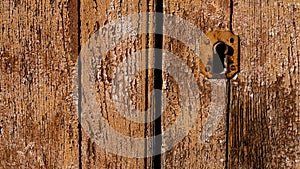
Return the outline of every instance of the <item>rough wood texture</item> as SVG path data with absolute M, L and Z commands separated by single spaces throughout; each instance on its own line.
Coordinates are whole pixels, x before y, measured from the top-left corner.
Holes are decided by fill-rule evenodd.
M 200 63 L 186 45 L 176 40 L 166 36 L 165 35 L 163 40 L 164 50 L 172 52 L 183 60 L 186 64 L 192 68 L 198 83 L 200 92 L 200 110 L 195 124 L 189 133 L 182 141 L 169 151 L 162 155 L 162 167 L 169 168 L 225 168 L 226 150 L 226 136 L 225 109 L 221 121 L 210 138 L 208 138 L 206 142 L 200 142 L 200 137 L 202 130 L 207 118 L 210 106 L 211 96 L 211 83 L 207 80 L 204 79 L 197 67 L 199 67 Z M 230 4 L 229 0 L 208 0 L 204 1 L 192 0 L 187 1 L 175 0 L 166 0 L 164 3 L 164 12 L 178 16 L 194 24 L 205 33 L 211 30 L 229 30 L 230 24 Z M 162 119 L 162 126 L 163 132 L 169 125 L 173 124 L 179 112 L 179 106 L 177 101 L 180 97 L 180 93 L 176 88 L 176 81 L 175 83 L 169 75 L 168 77 L 164 77 L 164 88 L 167 89 L 167 95 L 172 101 L 168 104 L 172 104 L 164 113 Z M 167 70 L 181 65 L 169 65 L 163 68 Z M 181 77 L 181 81 L 187 81 L 185 77 Z M 164 58 L 162 62 L 167 62 Z
M 35 1 L 8 0 L 0 2 L 0 163 L 0 168 L 152 168 L 160 166 L 164 168 L 224 168 L 227 164 L 228 168 L 300 168 L 300 118 L 299 63 L 300 49 L 299 45 L 300 25 L 300 1 L 293 0 L 164 0 L 163 12 L 172 14 L 189 21 L 199 27 L 205 33 L 212 30 L 231 30 L 241 38 L 240 63 L 241 72 L 230 81 L 229 109 L 228 162 L 226 165 L 226 113 L 210 137 L 201 143 L 200 136 L 208 117 L 211 99 L 224 90 L 224 82 L 212 93 L 212 83 L 201 75 L 199 68 L 202 63 L 185 44 L 167 36 L 163 36 L 163 49 L 178 56 L 191 67 L 200 88 L 199 115 L 193 128 L 183 140 L 169 151 L 161 155 L 161 162 L 154 164 L 152 158 L 133 158 L 117 156 L 102 149 L 90 138 L 85 129 L 78 130 L 78 118 L 74 102 L 73 83 L 79 48 L 101 27 L 123 16 L 140 12 L 155 11 L 157 1 L 132 0 L 128 1 L 116 0 L 107 1 L 97 0 L 80 0 L 80 8 L 77 0 L 53 0 Z M 112 93 L 109 87 L 114 77 L 114 70 L 123 62 L 128 62 L 133 67 L 145 68 L 155 61 L 149 56 L 155 53 L 140 52 L 145 58 L 129 62 L 125 58 L 135 52 L 158 45 L 155 40 L 158 36 L 143 34 L 123 41 L 106 53 L 106 57 L 98 71 L 95 83 L 99 109 L 112 128 L 124 135 L 134 137 L 149 137 L 155 135 L 155 123 L 146 124 L 133 122 L 121 116 L 110 98 L 114 94 L 122 91 L 117 90 Z M 181 65 L 173 65 L 162 59 L 164 67 L 162 88 L 167 100 L 166 105 L 162 104 L 163 113 L 161 126 L 163 132 L 172 125 L 179 114 L 181 96 L 177 81 L 173 77 L 168 75 L 168 70 L 178 70 Z M 154 72 L 151 70 L 139 72 L 131 83 L 130 98 L 137 109 L 144 111 L 157 102 L 151 98 L 151 92 L 154 88 Z M 127 81 L 126 76 L 119 76 L 121 81 Z M 184 83 L 188 77 L 182 76 L 180 80 Z M 141 25 L 141 29 L 150 29 L 145 25 Z M 124 148 L 120 144 L 120 152 Z M 163 145 L 167 140 L 163 140 Z
M 130 62 L 127 60 L 130 55 L 143 49 L 153 46 L 153 37 L 150 35 L 138 35 L 140 36 L 130 38 L 121 42 L 114 48 L 108 52 L 100 69 L 100 77 L 97 78 L 96 84 L 98 93 L 98 98 L 99 108 L 102 114 L 106 119 L 109 125 L 115 130 L 126 136 L 135 137 L 140 137 L 151 136 L 151 124 L 146 124 L 133 122 L 121 116 L 111 99 L 111 96 L 121 91 L 122 86 L 119 86 L 115 93 L 112 93 L 109 87 L 115 77 L 114 72 L 121 63 L 126 63 L 130 65 L 132 70 L 138 67 L 145 69 L 147 62 L 146 52 L 141 52 L 145 59 Z M 91 0 L 85 0 L 81 2 L 80 12 L 81 24 L 81 44 L 83 45 L 100 27 L 124 16 L 141 12 L 153 11 L 154 5 L 152 1 L 147 2 L 138 0 L 123 1 L 115 0 L 111 1 Z M 106 152 L 90 139 L 87 133 L 88 131 L 83 130 L 82 145 L 82 168 L 151 168 L 151 158 L 132 158 L 119 156 L 112 153 Z M 151 89 L 151 80 L 153 76 L 153 73 L 145 71 L 136 75 L 136 79 L 132 82 L 131 99 L 137 108 L 143 111 L 149 107 L 150 103 L 149 104 L 148 94 Z M 119 77 L 121 81 L 128 82 L 126 74 L 129 70 L 123 70 L 124 75 Z M 120 98 L 124 103 L 128 103 L 130 101 L 125 98 Z M 147 24 L 142 24 L 140 29 L 146 29 Z M 120 151 L 122 151 L 122 146 L 129 146 L 127 145 L 120 145 Z M 143 149 L 146 147 L 139 147 L 139 149 Z M 115 30 L 108 30 L 112 33 Z M 135 146 L 131 151 L 135 151 Z
M 35 1 L 31 0 L 23 1 L 16 0 L 14 1 L 0 1 L 0 23 L 1 27 L 0 32 L 0 155 L 0 168 L 78 168 L 79 159 L 78 150 L 78 143 L 77 116 L 72 98 L 72 73 L 77 57 L 77 16 L 69 12 L 76 10 L 76 1 L 58 0 Z
M 300 24 L 300 5 L 299 1 L 276 1 L 272 0 L 268 1 L 256 0 L 255 1 L 245 0 L 240 1 L 234 0 L 233 5 L 233 29 L 234 33 L 239 35 L 241 40 L 241 71 L 237 77 L 231 81 L 230 114 L 229 153 L 229 168 L 300 168 L 299 158 L 300 156 L 299 129 L 300 125 L 299 120 L 299 84 L 299 58 L 300 50 L 299 46 Z

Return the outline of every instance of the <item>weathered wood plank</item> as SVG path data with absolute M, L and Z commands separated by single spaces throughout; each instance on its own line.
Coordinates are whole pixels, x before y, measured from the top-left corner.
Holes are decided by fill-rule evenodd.
M 231 81 L 230 116 L 229 147 L 229 164 L 230 168 L 300 168 L 299 158 L 300 156 L 299 129 L 300 125 L 299 120 L 299 62 L 300 50 L 299 46 L 300 24 L 300 5 L 299 1 L 290 1 L 272 0 L 268 1 L 256 0 L 255 1 L 245 0 L 239 1 L 233 0 L 233 29 L 234 33 L 239 35 L 241 40 L 241 71 L 237 77 Z
M 183 60 L 193 71 L 199 86 L 200 93 L 200 100 L 199 102 L 200 108 L 197 119 L 194 126 L 185 138 L 173 148 L 169 151 L 162 155 L 162 167 L 169 168 L 225 168 L 226 152 L 226 119 L 225 110 L 222 110 L 221 115 L 221 121 L 214 129 L 211 137 L 209 137 L 203 142 L 200 141 L 200 136 L 205 124 L 208 119 L 208 115 L 212 96 L 212 84 L 209 80 L 204 79 L 199 69 L 201 63 L 198 56 L 195 56 L 187 46 L 187 45 L 175 39 L 172 39 L 165 35 L 163 41 L 164 50 L 170 51 Z M 213 30 L 229 30 L 230 26 L 230 0 L 204 0 L 206 1 L 190 0 L 186 1 L 180 0 L 166 0 L 164 3 L 164 13 L 171 14 L 180 17 L 192 23 L 202 30 L 203 33 Z M 182 82 L 177 82 L 170 76 L 164 76 L 164 89 L 167 94 L 166 97 L 170 100 L 162 118 L 162 130 L 165 131 L 175 121 L 179 114 L 180 107 L 178 104 L 179 98 L 185 93 L 180 93 L 176 86 Z M 226 80 L 222 79 L 217 90 L 213 94 L 219 95 L 226 91 Z M 179 69 L 183 66 L 177 65 L 169 65 L 164 63 L 168 61 L 163 58 L 163 68 L 167 70 L 175 69 Z M 187 77 L 179 77 L 180 81 L 189 82 Z M 187 39 L 192 39 L 192 37 L 187 37 Z M 225 106 L 224 103 L 220 107 Z M 184 115 L 189 117 L 189 114 Z M 180 131 L 180 126 L 177 127 Z
M 118 108 L 112 99 L 118 93 L 122 93 L 122 86 L 117 87 L 115 91 L 111 91 L 111 85 L 118 85 L 121 83 L 112 84 L 113 79 L 116 77 L 114 74 L 116 70 L 123 63 L 127 64 L 126 68 L 121 71 L 123 74 L 118 76 L 118 80 L 127 83 L 131 83 L 132 87 L 130 91 L 131 100 L 138 110 L 143 111 L 147 109 L 150 105 L 150 92 L 153 87 L 153 72 L 149 71 L 143 71 L 136 74 L 136 80 L 129 82 L 127 73 L 131 74 L 129 69 L 134 69 L 141 68 L 141 70 L 146 69 L 147 65 L 147 53 L 140 51 L 149 47 L 153 47 L 153 35 L 147 35 L 143 34 L 126 39 L 121 42 L 117 43 L 117 46 L 109 50 L 106 55 L 98 71 L 100 76 L 96 78 L 97 101 L 101 114 L 106 120 L 109 126 L 118 132 L 125 136 L 142 138 L 152 135 L 151 123 L 147 124 L 134 122 L 127 119 L 121 115 Z M 119 18 L 142 12 L 150 12 L 154 10 L 154 1 L 146 1 L 134 0 L 126 1 L 116 0 L 111 1 L 91 0 L 85 0 L 81 2 L 80 10 L 81 26 L 81 45 L 83 46 L 94 33 L 99 30 L 102 26 L 107 25 Z M 101 147 L 89 137 L 88 131 L 83 128 L 82 147 L 82 168 L 151 168 L 151 158 L 135 158 L 120 156 L 114 153 L 106 152 L 105 148 Z M 133 147 L 129 150 L 125 148 L 131 145 L 120 144 L 120 151 L 135 152 L 137 148 L 142 150 L 146 147 Z M 113 35 L 120 33 L 113 30 L 107 30 L 108 43 L 113 42 Z M 143 56 L 141 60 L 135 58 L 129 62 L 130 55 L 138 51 Z M 118 95 L 120 101 L 125 104 L 129 103 L 129 98 L 120 98 Z M 147 29 L 147 23 L 141 22 L 140 29 Z M 83 99 L 83 104 L 87 103 Z M 110 137 L 110 133 L 108 133 L 107 137 Z
M 78 143 L 77 116 L 73 102 L 72 95 L 72 74 L 77 58 L 78 49 L 77 36 L 77 1 L 59 0 L 55 1 L 51 0 L 39 1 L 30 0 L 24 1 L 14 0 L 16 1 L 0 1 L 0 28 L 0 129 L 0 168 L 78 168 L 79 159 L 78 148 Z

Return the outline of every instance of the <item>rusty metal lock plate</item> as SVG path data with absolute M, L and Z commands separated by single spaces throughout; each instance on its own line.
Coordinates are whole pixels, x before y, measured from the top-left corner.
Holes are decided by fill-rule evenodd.
M 224 78 L 224 76 L 229 79 L 233 77 L 239 70 L 239 38 L 236 34 L 235 36 L 231 31 L 211 31 L 206 34 L 210 42 L 210 45 L 213 46 L 213 55 L 209 55 L 207 66 L 210 69 L 206 72 L 210 73 L 212 78 L 219 78 L 223 76 Z M 222 67 L 220 71 L 220 66 L 215 66 L 214 62 L 216 62 L 216 56 L 220 58 L 217 58 L 222 62 L 223 68 Z

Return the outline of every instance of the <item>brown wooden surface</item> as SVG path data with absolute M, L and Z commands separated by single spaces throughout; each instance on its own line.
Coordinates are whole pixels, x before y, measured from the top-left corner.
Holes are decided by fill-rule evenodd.
M 199 86 L 200 94 L 200 109 L 198 117 L 194 126 L 186 137 L 182 141 L 169 151 L 162 155 L 162 167 L 167 168 L 225 168 L 226 150 L 226 115 L 224 110 L 220 124 L 216 128 L 212 136 L 208 138 L 206 142 L 200 142 L 200 136 L 209 112 L 211 97 L 211 83 L 200 74 L 200 71 L 194 70 L 199 66 L 200 62 L 196 59 L 200 56 L 194 56 L 192 52 L 188 49 L 186 45 L 176 40 L 166 36 L 164 36 L 163 42 L 164 50 L 171 51 L 177 56 L 183 59 L 186 64 L 192 67 Z M 230 26 L 230 4 L 228 0 L 215 0 L 195 1 L 191 0 L 187 1 L 177 0 L 166 0 L 164 3 L 164 13 L 171 14 L 180 17 L 192 23 L 202 30 L 203 33 L 213 30 L 229 30 Z M 169 125 L 174 123 L 179 112 L 179 108 L 176 109 L 174 101 L 169 104 L 174 104 L 163 113 L 162 127 L 164 131 Z M 169 96 L 175 98 L 175 100 L 180 98 L 180 93 L 176 93 L 174 89 L 176 83 L 169 77 L 164 79 L 165 86 L 163 87 L 168 89 L 165 93 L 170 93 Z M 172 66 L 179 66 L 177 65 L 169 65 L 163 69 L 172 69 Z M 185 77 L 181 77 L 182 81 L 187 81 Z
M 77 16 L 69 12 L 76 10 L 76 1 L 66 1 L 62 0 L 52 1 L 37 1 L 30 0 L 26 1 L 0 1 L 0 23 L 1 27 L 0 32 L 0 126 L 1 130 L 0 135 L 0 168 L 78 168 L 79 161 L 78 144 L 77 116 L 72 98 L 72 72 L 77 59 L 78 44 L 77 41 Z
M 139 12 L 155 11 L 157 2 L 137 0 L 123 1 L 81 0 L 78 8 L 78 1 L 57 0 L 33 1 L 5 0 L 0 2 L 0 167 L 1 168 L 153 168 L 159 165 L 163 168 L 225 168 L 226 165 L 230 168 L 300 168 L 299 123 L 300 119 L 299 80 L 299 66 L 300 2 L 296 0 L 203 0 L 163 0 L 163 11 L 168 14 L 173 14 L 189 21 L 199 27 L 205 33 L 211 30 L 231 30 L 240 37 L 240 73 L 230 81 L 229 111 L 228 160 L 226 164 L 226 117 L 225 111 L 220 123 L 211 137 L 205 142 L 199 142 L 200 135 L 207 118 L 211 96 L 211 83 L 195 72 L 201 93 L 201 109 L 195 125 L 186 137 L 171 150 L 161 155 L 161 163 L 155 164 L 154 158 L 129 158 L 107 153 L 91 140 L 84 129 L 79 130 L 72 83 L 75 75 L 74 71 L 78 56 L 78 49 L 101 27 L 120 17 Z M 103 63 L 108 67 L 98 70 L 109 72 L 107 77 L 99 77 L 96 82 L 99 109 L 113 128 L 125 135 L 136 137 L 153 136 L 155 128 L 154 124 L 138 124 L 121 117 L 113 107 L 110 100 L 104 97 L 111 95 L 108 87 L 113 77 L 112 71 L 128 54 L 147 48 L 156 47 L 154 35 L 142 35 L 125 40 L 107 53 L 107 60 Z M 139 109 L 143 110 L 156 103 L 150 97 L 150 93 L 154 86 L 154 73 L 151 70 L 139 73 L 132 88 L 132 100 Z M 162 131 L 175 121 L 178 113 L 177 103 L 179 94 L 174 79 L 163 74 L 163 89 L 168 99 L 172 99 L 162 117 Z M 164 35 L 162 43 L 164 49 L 179 56 L 190 65 L 197 67 L 199 63 L 185 45 Z M 136 61 L 136 66 L 145 67 L 154 60 L 144 57 L 149 60 Z M 154 53 L 141 53 L 146 57 Z
M 113 72 L 122 62 L 127 62 L 126 58 L 130 57 L 132 53 L 137 52 L 148 47 L 153 46 L 153 37 L 150 35 L 138 35 L 140 36 L 130 38 L 119 43 L 116 48 L 111 49 L 107 54 L 104 64 L 106 68 L 102 65 L 100 71 L 102 72 L 101 77 L 97 79 L 96 86 L 98 93 L 98 101 L 101 113 L 106 119 L 110 126 L 115 130 L 126 136 L 135 137 L 140 137 L 151 136 L 151 124 L 146 124 L 133 122 L 121 116 L 110 98 L 114 93 L 110 92 L 110 84 L 115 76 Z M 81 1 L 80 11 L 81 25 L 81 43 L 82 45 L 101 27 L 121 17 L 142 12 L 149 12 L 154 10 L 154 2 L 148 2 L 139 0 L 119 1 L 83 0 L 85 1 Z M 88 131 L 83 130 L 83 134 L 81 146 L 82 156 L 82 168 L 151 168 L 151 158 L 133 158 L 117 156 L 116 154 L 106 152 L 93 142 L 87 134 Z M 140 110 L 144 111 L 149 104 L 147 100 L 148 94 L 147 90 L 150 89 L 152 72 L 148 73 L 144 71 L 136 75 L 136 81 L 132 87 L 132 91 L 133 98 L 131 98 L 134 103 Z M 144 57 L 144 61 L 136 60 L 131 63 L 132 69 L 136 69 L 137 67 L 146 68 L 147 60 L 146 52 L 140 52 Z M 126 81 L 126 69 L 125 71 L 121 80 Z M 141 29 L 146 29 L 147 25 L 142 23 Z M 126 98 L 121 98 L 122 102 L 126 103 Z M 122 146 L 126 147 L 127 145 L 119 145 L 122 150 Z M 128 151 L 135 151 L 133 146 L 133 149 Z M 144 149 L 144 147 L 139 147 L 139 149 Z M 113 36 L 111 33 L 107 36 Z M 123 91 L 115 91 L 119 93 Z
M 233 29 L 234 33 L 239 35 L 241 40 L 241 71 L 236 79 L 231 81 L 230 95 L 230 113 L 229 154 L 229 168 L 300 168 L 299 157 L 300 157 L 299 116 L 299 62 L 300 6 L 299 1 L 276 1 L 244 0 L 240 1 L 236 0 L 233 3 Z

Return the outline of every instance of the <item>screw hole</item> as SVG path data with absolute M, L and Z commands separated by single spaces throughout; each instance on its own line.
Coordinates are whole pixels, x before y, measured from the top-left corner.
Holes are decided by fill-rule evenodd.
M 205 45 L 209 45 L 210 44 L 210 40 L 206 38 L 205 40 L 204 38 L 204 41 Z
M 236 68 L 233 64 L 231 67 L 230 65 L 230 70 L 233 71 L 237 70 L 236 69 Z
M 206 72 L 211 72 L 212 71 L 212 67 L 209 65 L 208 64 L 205 68 Z
M 234 43 L 234 39 L 232 38 L 230 38 L 230 43 Z

